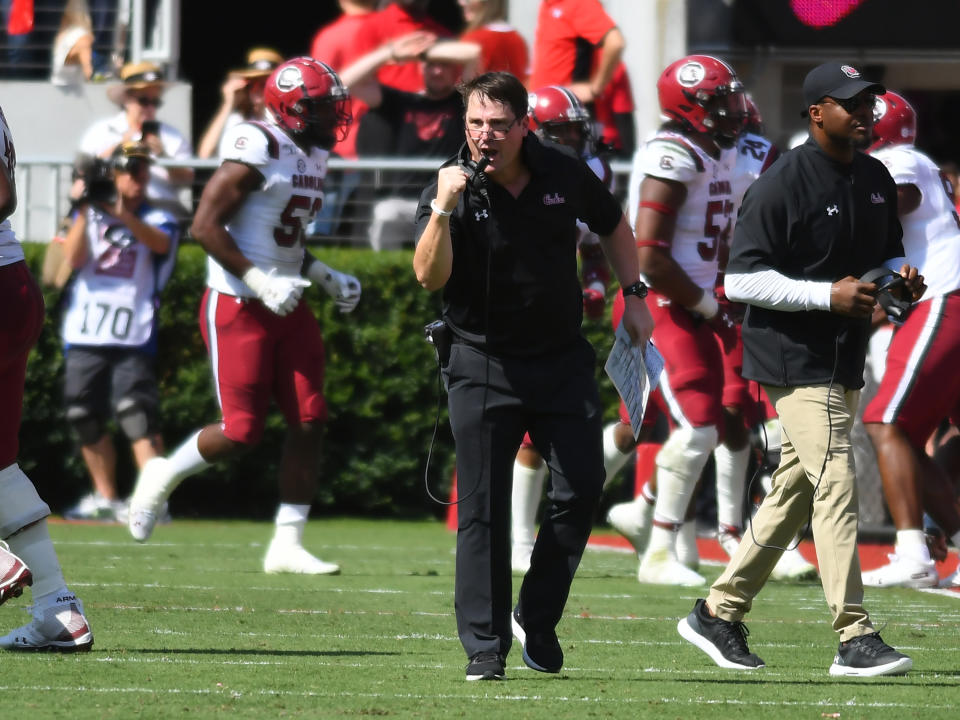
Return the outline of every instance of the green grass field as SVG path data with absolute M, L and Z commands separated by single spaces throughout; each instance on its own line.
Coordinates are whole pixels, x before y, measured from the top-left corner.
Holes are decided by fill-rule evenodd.
M 272 528 L 265 523 L 180 521 L 158 528 L 151 543 L 137 546 L 120 526 L 60 524 L 50 526 L 71 588 L 82 598 L 96 638 L 92 653 L 74 655 L 4 653 L 0 683 L 0 717 L 39 718 L 213 717 L 606 718 L 938 718 L 955 717 L 960 699 L 960 598 L 909 591 L 868 591 L 867 605 L 887 641 L 912 655 L 916 669 L 904 678 L 835 681 L 826 673 L 836 647 L 819 584 L 768 584 L 749 618 L 751 648 L 764 658 L 768 667 L 750 674 L 717 669 L 704 654 L 681 641 L 674 627 L 700 594 L 694 590 L 640 586 L 634 579 L 636 560 L 625 553 L 587 550 L 558 633 L 567 659 L 563 672 L 552 677 L 525 668 L 517 648 L 509 655 L 506 682 L 467 683 L 453 615 L 453 536 L 439 523 L 329 519 L 309 524 L 307 546 L 344 567 L 342 576 L 318 578 L 264 575 L 259 564 Z M 0 608 L 3 632 L 27 621 L 27 593 Z M 716 578 L 720 568 L 707 568 L 708 579 Z

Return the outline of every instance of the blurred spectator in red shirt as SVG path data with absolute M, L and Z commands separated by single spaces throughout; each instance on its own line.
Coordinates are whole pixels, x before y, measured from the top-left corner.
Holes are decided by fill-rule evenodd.
M 458 0 L 467 26 L 460 39 L 481 45 L 481 58 L 479 72 L 498 71 L 510 72 L 525 83 L 529 73 L 529 54 L 525 40 L 506 20 L 505 0 Z
M 370 31 L 370 23 L 376 16 L 375 10 L 379 0 L 339 0 L 342 15 L 332 22 L 318 30 L 311 43 L 310 56 L 327 64 L 338 73 L 365 54 L 367 43 L 366 36 Z M 333 147 L 333 152 L 344 158 L 357 159 L 356 140 L 360 120 L 367 110 L 367 106 L 360 100 L 351 97 L 351 109 L 353 120 L 344 139 Z
M 583 103 L 590 103 L 600 96 L 612 78 L 625 46 L 623 35 L 598 0 L 541 0 L 533 49 L 533 63 L 530 87 L 553 85 L 568 86 Z M 575 82 L 573 75 L 576 62 L 578 41 L 585 41 L 598 49 L 599 57 L 592 75 L 587 82 Z
M 363 37 L 357 39 L 356 55 L 364 55 L 377 49 L 392 39 L 418 31 L 426 31 L 441 37 L 450 37 L 450 31 L 431 17 L 426 10 L 429 0 L 394 0 L 391 4 L 373 15 L 364 29 Z M 414 93 L 424 91 L 424 81 L 419 61 L 394 61 L 379 68 L 377 78 L 380 83 L 404 91 Z
M 629 78 L 622 62 L 617 65 L 611 80 L 593 103 L 594 117 L 599 127 L 600 151 L 608 152 L 614 156 L 623 159 L 632 158 L 636 147 L 634 116 L 634 105 Z

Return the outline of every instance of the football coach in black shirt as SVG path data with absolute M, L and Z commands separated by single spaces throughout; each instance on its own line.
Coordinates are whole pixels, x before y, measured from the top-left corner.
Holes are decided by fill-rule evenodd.
M 916 301 L 924 290 L 922 277 L 904 261 L 895 184 L 882 163 L 856 149 L 868 146 L 873 122 L 874 95 L 886 92 L 882 85 L 863 79 L 852 65 L 828 62 L 813 69 L 805 78 L 803 89 L 810 136 L 806 143 L 787 153 L 747 190 L 736 226 L 724 285 L 728 298 L 748 304 L 743 327 L 744 354 L 743 375 L 762 384 L 778 413 L 782 431 L 781 463 L 773 476 L 773 484 L 731 561 L 708 593 L 677 626 L 682 636 L 702 649 L 721 667 L 753 669 L 764 663 L 748 650 L 742 621 L 786 546 L 811 518 L 823 589 L 840 643 L 829 674 L 861 677 L 906 673 L 913 662 L 882 641 L 863 606 L 863 589 L 857 546 L 858 507 L 851 430 L 859 399 L 872 311 L 876 303 L 877 285 L 857 280 L 870 270 L 884 265 L 903 278 L 909 296 Z
M 654 325 L 646 307 L 633 234 L 618 202 L 584 163 L 565 149 L 542 144 L 527 127 L 527 91 L 518 79 L 507 73 L 486 73 L 461 88 L 466 108 L 465 146 L 438 173 L 437 181 L 423 192 L 417 214 L 417 243 L 413 263 L 418 281 L 428 290 L 443 289 L 443 318 L 452 334 L 453 343 L 444 368 L 450 421 L 456 446 L 459 494 L 455 602 L 459 637 L 469 659 L 466 680 L 502 679 L 513 630 L 523 645 L 523 662 L 537 671 L 559 673 L 564 659 L 555 631 L 591 529 L 592 519 L 604 482 L 601 409 L 595 378 L 595 352 L 581 334 L 582 296 L 577 273 L 577 218 L 598 234 L 626 298 L 624 325 L 634 343 L 644 346 Z M 548 504 L 513 615 L 510 552 L 510 505 L 513 461 L 526 430 L 551 470 Z

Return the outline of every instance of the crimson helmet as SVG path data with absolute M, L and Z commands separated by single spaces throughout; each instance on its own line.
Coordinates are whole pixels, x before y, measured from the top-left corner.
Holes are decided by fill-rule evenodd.
M 875 99 L 874 112 L 873 141 L 867 151 L 872 151 L 887 145 L 914 144 L 917 131 L 917 123 L 915 110 L 905 98 L 889 89 L 884 95 L 877 95 Z
M 732 147 L 742 127 L 747 110 L 744 95 L 744 89 L 734 70 L 722 60 L 706 55 L 690 55 L 673 62 L 663 71 L 657 83 L 658 97 L 662 115 L 666 120 L 678 123 L 688 132 L 699 132 L 710 134 L 720 147 Z
M 324 63 L 309 57 L 297 57 L 278 65 L 267 79 L 264 95 L 264 103 L 274 122 L 296 138 L 303 140 L 306 144 L 329 149 L 338 141 L 343 141 L 351 120 L 349 105 L 349 93 L 334 70 Z
M 762 116 L 756 104 L 753 99 L 749 94 L 745 94 L 746 114 L 744 125 L 744 130 L 759 135 L 764 135 L 764 128 Z
M 559 144 L 569 146 L 582 155 L 592 151 L 593 145 L 592 121 L 589 113 L 572 91 L 561 86 L 551 85 L 537 89 L 528 95 L 528 116 L 532 127 L 539 137 L 548 139 Z

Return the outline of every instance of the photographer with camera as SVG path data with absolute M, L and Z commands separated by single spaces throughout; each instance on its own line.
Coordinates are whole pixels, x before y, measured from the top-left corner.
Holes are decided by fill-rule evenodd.
M 77 435 L 85 463 L 92 478 L 93 491 L 64 514 L 71 519 L 125 520 L 125 505 L 118 497 L 116 477 L 116 451 L 106 425 L 112 407 L 119 427 L 130 441 L 138 467 L 161 451 L 157 414 L 157 385 L 154 367 L 159 296 L 174 267 L 179 230 L 175 217 L 146 203 L 146 186 L 150 176 L 151 154 L 145 143 L 125 143 L 118 147 L 110 160 L 90 159 L 83 171 L 85 189 L 64 242 L 65 259 L 76 272 L 66 301 L 62 330 L 65 352 L 65 398 L 67 419 Z
M 601 181 L 571 150 L 543 144 L 529 130 L 527 90 L 513 74 L 493 71 L 463 84 L 466 142 L 422 194 L 416 216 L 418 241 L 412 265 L 423 288 L 443 291 L 443 317 L 453 337 L 449 355 L 441 358 L 456 449 L 459 493 L 455 601 L 459 637 L 469 659 L 466 680 L 501 680 L 514 633 L 523 646 L 523 662 L 536 671 L 558 673 L 564 656 L 555 631 L 588 538 L 604 480 L 601 406 L 594 373 L 595 353 L 580 331 L 584 305 L 577 267 L 578 218 L 596 232 L 626 296 L 623 323 L 635 345 L 645 345 L 654 325 L 644 300 L 633 234 L 620 206 Z M 511 617 L 510 509 L 513 462 L 526 430 L 552 475 L 544 519 Z

